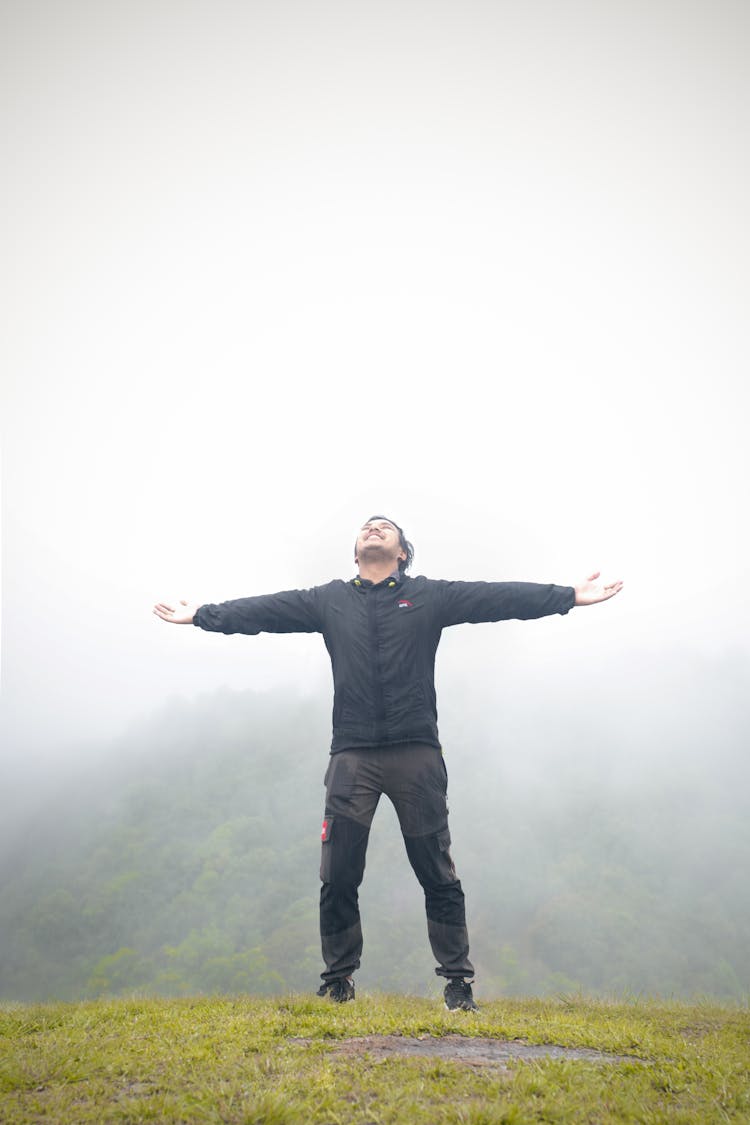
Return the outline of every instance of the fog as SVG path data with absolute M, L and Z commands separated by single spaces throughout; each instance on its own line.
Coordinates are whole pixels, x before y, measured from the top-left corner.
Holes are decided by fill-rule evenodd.
M 485 784 L 534 784 L 554 762 L 579 771 L 592 793 L 648 786 L 685 769 L 712 809 L 747 785 L 748 666 L 746 373 L 748 369 L 748 8 L 742 3 L 321 2 L 69 3 L 4 3 L 2 12 L 6 331 L 3 347 L 2 820 L 13 835 L 57 781 L 115 757 L 150 715 L 180 712 L 220 691 L 288 689 L 291 698 L 330 698 L 329 661 L 319 636 L 229 638 L 166 625 L 150 613 L 155 600 L 210 602 L 352 576 L 354 532 L 365 517 L 383 511 L 401 524 L 416 547 L 414 574 L 572 583 L 595 570 L 626 585 L 613 601 L 546 621 L 447 630 L 438 657 L 440 724 L 453 775 L 490 762 Z M 325 768 L 326 740 L 311 748 Z

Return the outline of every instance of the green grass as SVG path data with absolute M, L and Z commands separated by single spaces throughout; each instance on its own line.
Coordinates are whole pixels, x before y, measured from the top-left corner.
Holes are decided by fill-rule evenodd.
M 447 1013 L 438 1001 L 374 995 L 340 1007 L 312 997 L 159 1000 L 123 999 L 75 1004 L 7 1005 L 0 1008 L 0 1121 L 5 1125 L 25 1123 L 227 1123 L 233 1125 L 280 1125 L 407 1122 L 441 1125 L 638 1122 L 644 1124 L 750 1122 L 750 1013 L 746 1007 L 649 1001 L 609 1002 L 572 999 L 483 1002 L 479 1014 Z M 513 1061 L 507 1068 L 478 1068 L 447 1060 L 346 1055 L 333 1050 L 333 1040 L 370 1034 L 443 1035 L 451 1033 L 597 1049 L 629 1056 L 628 1062 L 608 1063 L 572 1060 Z

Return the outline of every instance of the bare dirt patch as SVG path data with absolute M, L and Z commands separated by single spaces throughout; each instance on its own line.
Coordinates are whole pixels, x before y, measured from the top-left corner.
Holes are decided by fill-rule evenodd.
M 396 1056 L 433 1058 L 476 1066 L 504 1066 L 511 1060 L 568 1059 L 612 1063 L 636 1060 L 587 1048 L 571 1048 L 548 1044 L 537 1045 L 515 1040 L 507 1041 L 450 1034 L 439 1037 L 425 1035 L 415 1038 L 392 1035 L 374 1035 L 330 1041 L 328 1045 L 335 1052 L 350 1056 L 368 1055 L 379 1061 Z M 299 1043 L 313 1043 L 311 1039 L 295 1039 Z

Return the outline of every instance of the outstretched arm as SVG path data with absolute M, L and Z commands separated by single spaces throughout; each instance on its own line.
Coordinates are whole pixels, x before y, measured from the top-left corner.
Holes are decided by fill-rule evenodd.
M 578 606 L 595 604 L 609 599 L 619 592 L 623 586 L 623 582 L 619 580 L 606 584 L 597 584 L 596 580 L 600 577 L 600 571 L 592 573 L 587 579 L 575 586 L 575 605 Z
M 296 632 L 321 632 L 322 626 L 318 594 L 318 589 L 283 591 L 275 594 L 236 599 L 217 604 L 195 604 L 182 600 L 176 607 L 167 603 L 157 603 L 152 611 L 163 620 L 174 624 L 192 624 L 208 631 L 228 634 L 239 633 L 255 635 L 261 632 L 283 633 Z
M 170 623 L 183 624 L 192 624 L 194 616 L 198 609 L 198 604 L 189 604 L 186 600 L 181 600 L 178 607 L 171 606 L 164 603 L 157 603 L 153 609 L 153 613 L 160 617 L 161 619 Z

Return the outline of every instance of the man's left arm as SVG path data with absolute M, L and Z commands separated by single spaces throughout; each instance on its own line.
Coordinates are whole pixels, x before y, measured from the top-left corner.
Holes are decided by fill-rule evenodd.
M 604 585 L 596 583 L 598 571 L 574 587 L 526 582 L 476 582 L 444 581 L 439 583 L 441 603 L 441 625 L 446 626 L 463 623 L 491 622 L 510 619 L 529 620 L 556 614 L 567 614 L 573 606 L 593 604 L 614 596 L 623 585 L 620 581 Z

